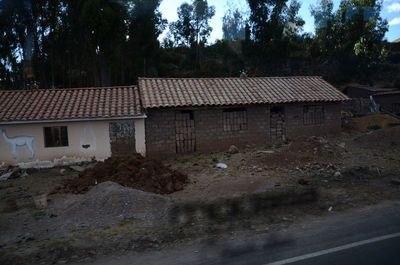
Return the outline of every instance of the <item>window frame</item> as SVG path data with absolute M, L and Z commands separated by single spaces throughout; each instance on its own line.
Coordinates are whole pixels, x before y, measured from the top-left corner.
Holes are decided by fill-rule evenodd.
M 244 131 L 248 130 L 248 123 L 247 108 L 227 108 L 222 111 L 222 126 L 223 132 L 237 132 Z M 238 117 L 240 119 L 235 119 L 235 118 L 233 113 L 240 113 Z M 243 115 L 242 117 L 239 116 Z M 230 121 L 230 123 L 227 122 Z M 234 124 L 237 123 L 239 124 Z
M 67 147 L 69 146 L 68 127 L 69 126 L 45 126 L 47 127 L 43 127 L 44 145 L 45 148 L 63 147 Z M 48 131 L 49 129 L 51 134 L 50 136 L 51 138 L 51 144 L 49 144 L 49 139 L 47 135 Z M 56 135 L 56 130 L 58 130 L 58 135 Z
M 314 104 L 312 105 L 303 105 L 303 125 L 321 125 L 325 123 L 325 106 L 322 104 Z M 322 110 L 323 111 L 319 112 L 317 110 L 318 108 Z M 306 115 L 310 115 L 311 112 L 311 118 L 306 116 Z M 322 113 L 322 115 L 317 115 L 315 114 L 320 114 L 318 113 Z M 307 112 L 306 110 L 307 108 Z

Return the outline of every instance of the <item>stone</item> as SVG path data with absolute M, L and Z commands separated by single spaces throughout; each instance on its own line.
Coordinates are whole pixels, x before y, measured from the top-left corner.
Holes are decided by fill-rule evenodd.
M 14 172 L 10 172 L 6 173 L 0 176 L 0 181 L 3 181 L 9 179 L 13 173 Z
M 82 172 L 86 169 L 84 167 L 78 166 L 70 166 L 71 169 L 78 172 Z
M 67 170 L 63 168 L 61 169 L 60 169 L 59 173 L 60 171 L 60 174 L 64 175 L 66 171 Z
M 339 143 L 338 146 L 342 148 L 345 148 L 345 143 L 343 142 L 341 143 Z
M 238 147 L 234 146 L 236 145 L 231 145 L 229 148 L 228 153 L 233 154 L 239 153 L 239 151 Z
M 309 185 L 309 181 L 304 179 L 299 179 L 298 182 L 300 185 Z
M 338 171 L 337 170 L 334 174 L 334 177 L 337 178 L 341 177 L 341 173 Z
M 391 183 L 395 185 L 400 185 L 400 179 L 396 178 L 398 179 L 393 179 L 392 178 Z
M 264 151 L 258 151 L 258 153 L 271 154 L 275 152 L 271 150 L 266 150 Z

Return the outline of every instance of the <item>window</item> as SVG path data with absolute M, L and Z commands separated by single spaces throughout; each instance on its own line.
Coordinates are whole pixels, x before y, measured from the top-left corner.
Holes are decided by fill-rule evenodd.
M 68 146 L 68 136 L 67 127 L 65 126 L 57 126 L 55 127 L 44 127 L 45 145 L 45 147 L 53 147 Z
M 238 108 L 234 109 L 227 109 L 223 111 L 223 130 L 227 132 L 232 131 L 237 131 L 246 130 L 247 128 L 247 113 L 246 109 Z
M 305 125 L 310 125 L 323 124 L 324 122 L 324 106 L 320 105 L 311 105 L 307 106 L 304 106 L 303 109 L 303 121 Z

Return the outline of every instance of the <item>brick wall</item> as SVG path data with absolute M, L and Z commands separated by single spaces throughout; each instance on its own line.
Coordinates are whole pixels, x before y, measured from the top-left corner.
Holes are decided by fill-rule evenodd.
M 223 110 L 228 108 L 204 108 L 192 109 L 195 124 L 196 144 L 196 152 L 203 152 L 225 151 L 233 144 L 239 147 L 247 146 L 245 145 L 262 147 L 270 143 L 270 105 L 246 106 L 247 114 L 247 129 L 238 131 L 224 131 L 223 120 Z M 146 148 L 148 156 L 159 158 L 167 158 L 176 155 L 175 128 L 175 112 L 188 109 L 169 109 L 156 109 L 147 111 L 147 118 L 145 122 L 146 132 Z M 325 113 L 324 114 L 325 118 L 323 124 L 313 125 L 303 125 L 303 108 L 304 104 L 288 104 L 283 106 L 285 118 L 286 134 L 288 139 L 293 139 L 299 136 L 306 135 L 315 135 L 339 132 L 341 127 L 340 108 L 340 104 L 324 104 Z

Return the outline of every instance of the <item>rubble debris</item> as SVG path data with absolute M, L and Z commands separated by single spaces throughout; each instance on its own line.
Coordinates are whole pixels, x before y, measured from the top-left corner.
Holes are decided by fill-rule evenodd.
M 272 150 L 260 150 L 262 151 L 258 151 L 257 153 L 272 154 L 275 152 Z
M 392 178 L 391 183 L 395 185 L 400 185 L 400 179 L 398 178 L 394 179 L 393 180 Z
M 13 173 L 12 171 L 7 173 L 6 173 L 0 176 L 0 181 L 3 181 L 9 179 Z
M 33 200 L 35 205 L 37 209 L 45 209 L 47 206 L 47 194 L 42 194 L 34 196 L 33 195 Z
M 76 166 L 70 166 L 71 169 L 78 172 L 82 172 L 86 169 L 84 167 L 78 166 L 74 165 Z
M 168 194 L 177 191 L 182 190 L 184 185 L 189 181 L 187 175 L 163 165 L 162 163 L 156 160 L 145 158 L 139 154 L 134 154 L 126 156 L 119 156 L 111 157 L 102 162 L 97 163 L 96 166 L 86 169 L 80 173 L 78 178 L 67 180 L 62 187 L 54 192 L 79 193 L 86 193 L 91 187 L 106 181 L 112 181 L 124 186 L 149 192 L 164 194 Z
M 228 167 L 226 164 L 222 163 L 219 163 L 215 165 L 217 166 L 215 167 L 225 169 Z
M 234 146 L 236 145 L 231 145 L 228 151 L 228 153 L 233 154 L 239 153 L 239 151 L 238 147 Z
M 302 178 L 298 180 L 298 183 L 301 185 L 309 185 L 309 181 Z

